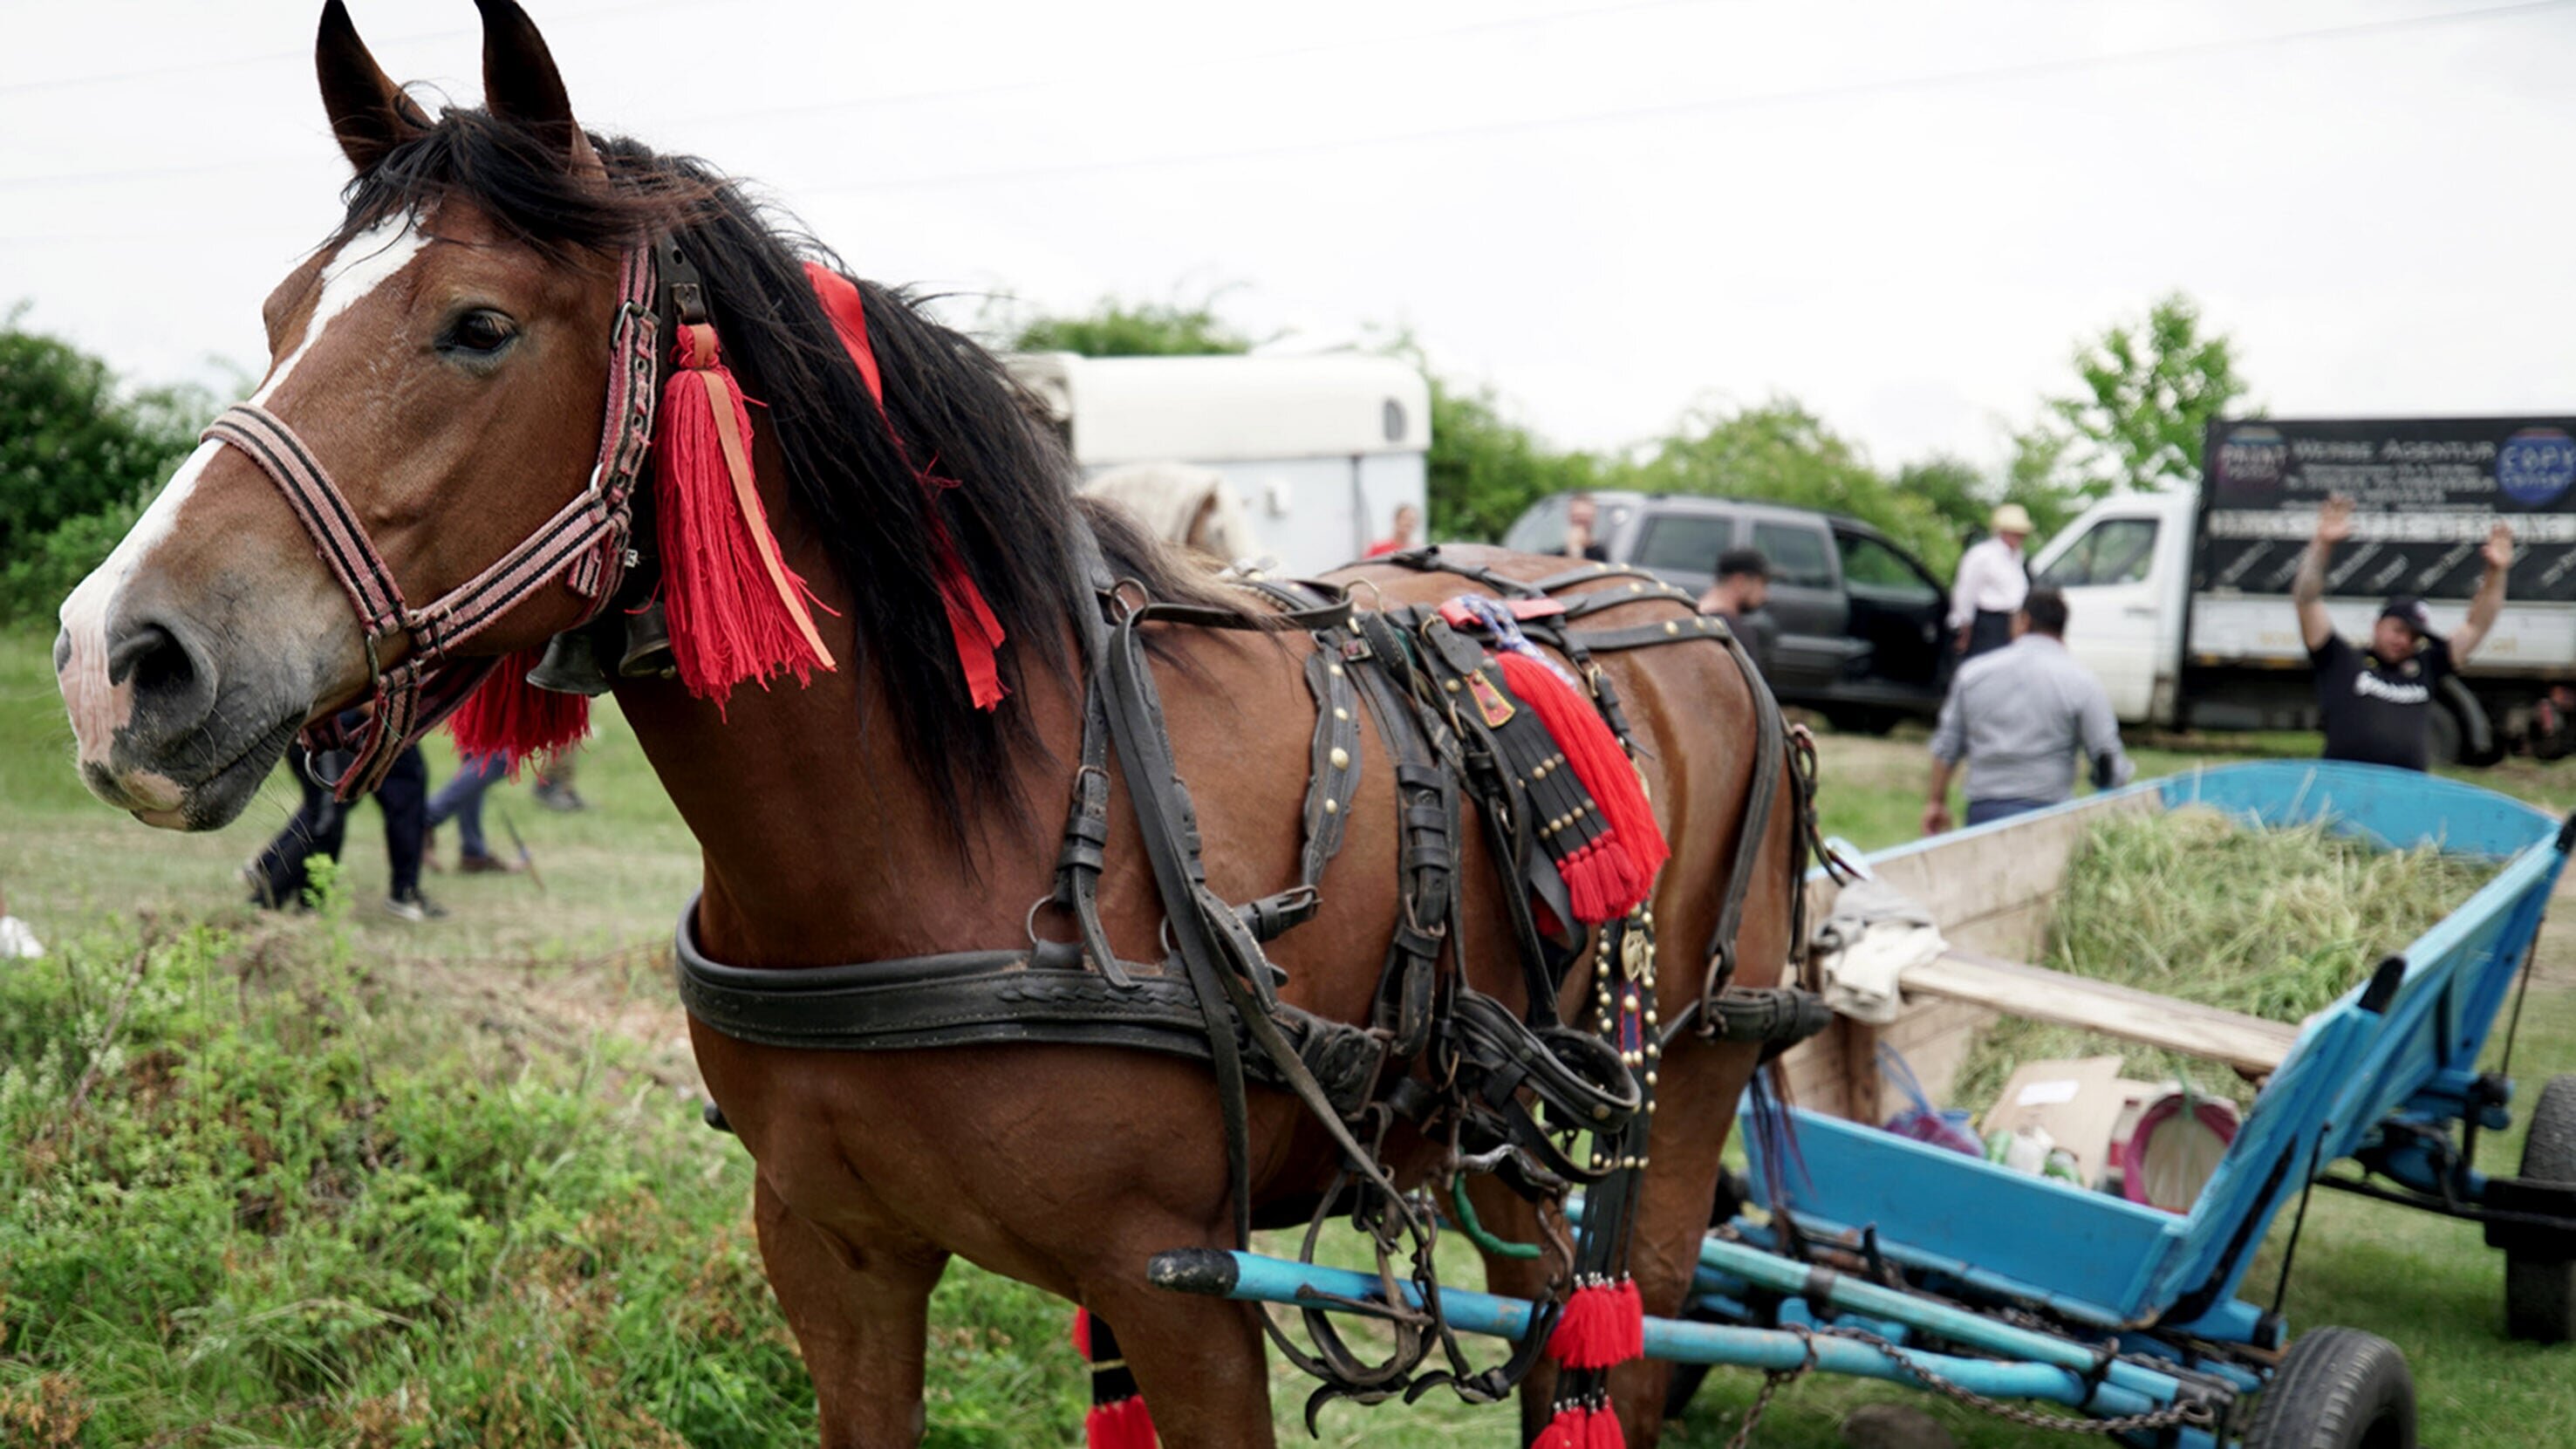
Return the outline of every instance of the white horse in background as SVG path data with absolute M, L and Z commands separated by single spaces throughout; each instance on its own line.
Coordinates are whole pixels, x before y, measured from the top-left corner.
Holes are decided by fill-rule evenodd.
M 1224 565 L 1258 558 L 1263 551 L 1239 495 L 1219 470 L 1174 461 L 1124 465 L 1104 472 L 1082 484 L 1081 492 L 1118 504 L 1134 514 L 1157 538 L 1189 547 Z

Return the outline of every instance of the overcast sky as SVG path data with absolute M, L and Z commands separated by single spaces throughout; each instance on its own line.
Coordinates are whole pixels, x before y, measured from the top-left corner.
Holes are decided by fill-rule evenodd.
M 1075 310 L 1106 294 L 1189 300 L 1224 286 L 1223 311 L 1286 350 L 1337 346 L 1396 325 L 1413 329 L 1444 373 L 1497 386 L 1515 413 L 1560 445 L 1613 447 L 1662 432 L 1696 402 L 1799 397 L 1889 468 L 1941 449 L 1993 467 L 2042 392 L 2067 386 L 2072 342 L 2180 287 L 2238 342 L 2257 397 L 2277 414 L 2576 412 L 2576 266 L 2569 258 L 2568 148 L 2576 144 L 2576 5 L 2353 0 L 2348 3 L 1746 3 L 1742 0 L 1313 0 L 1281 5 L 973 0 L 905 5 L 779 0 L 531 0 L 586 125 L 697 154 L 759 182 L 870 277 Z M 346 169 L 326 129 L 309 62 L 317 5 L 299 0 L 0 0 L 0 307 L 31 300 L 27 325 L 66 335 L 142 381 L 210 375 L 210 355 L 262 368 L 258 301 L 334 221 Z M 353 0 L 353 14 L 388 73 L 478 104 L 477 18 L 468 0 Z

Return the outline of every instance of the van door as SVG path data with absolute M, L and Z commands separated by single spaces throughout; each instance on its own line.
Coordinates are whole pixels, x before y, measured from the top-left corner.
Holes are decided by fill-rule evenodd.
M 2152 515 L 2101 514 L 2096 516 L 2040 570 L 2036 582 L 2061 588 L 2067 599 L 2069 618 L 2065 641 L 2071 654 L 2101 679 L 2116 715 L 2123 722 L 2148 722 L 2153 698 L 2159 648 L 2157 608 L 2152 570 L 2163 521 Z
M 1830 691 L 1859 647 L 1847 632 L 1847 610 L 1826 525 L 1819 519 L 1756 517 L 1751 522 L 1749 543 L 1764 554 L 1773 572 L 1767 607 L 1781 629 L 1769 682 L 1780 696 L 1815 699 Z

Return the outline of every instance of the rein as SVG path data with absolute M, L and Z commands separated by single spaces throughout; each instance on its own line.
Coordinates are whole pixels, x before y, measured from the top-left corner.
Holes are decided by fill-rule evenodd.
M 403 749 L 424 735 L 482 685 L 498 660 L 452 658 L 453 651 L 556 577 L 587 602 L 581 623 L 598 615 L 637 556 L 629 546 L 633 493 L 652 446 L 657 371 L 655 273 L 649 250 L 638 246 L 625 251 L 620 264 L 620 303 L 613 328 L 606 408 L 598 459 L 582 492 L 478 575 L 419 608 L 412 607 L 344 494 L 293 427 L 255 403 L 236 404 L 218 416 L 200 436 L 244 452 L 279 488 L 343 590 L 359 622 L 369 668 L 371 697 L 361 722 L 344 729 L 336 719 L 306 728 L 308 749 L 351 749 L 355 758 L 332 785 L 338 799 L 349 800 L 377 786 Z M 399 663 L 384 663 L 390 646 L 408 640 Z

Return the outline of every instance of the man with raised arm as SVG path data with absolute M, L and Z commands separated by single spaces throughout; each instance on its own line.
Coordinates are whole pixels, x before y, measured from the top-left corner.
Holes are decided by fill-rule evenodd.
M 2429 767 L 2434 693 L 2485 638 L 2502 608 L 2513 554 L 2513 532 L 2503 520 L 2494 523 L 2481 550 L 2485 572 L 2463 622 L 2447 640 L 2432 633 L 2424 601 L 2408 594 L 2389 598 L 2375 621 L 2368 650 L 2357 649 L 2335 632 L 2323 601 L 2328 567 L 2334 548 L 2353 533 L 2353 500 L 2331 494 L 2320 507 L 2314 537 L 2291 587 L 2304 641 L 2313 662 L 2327 759 L 2373 763 L 2421 771 Z

